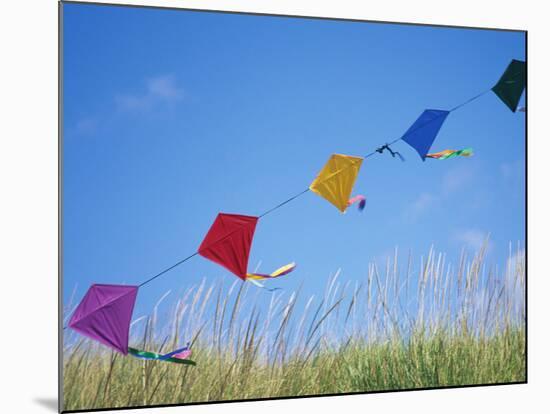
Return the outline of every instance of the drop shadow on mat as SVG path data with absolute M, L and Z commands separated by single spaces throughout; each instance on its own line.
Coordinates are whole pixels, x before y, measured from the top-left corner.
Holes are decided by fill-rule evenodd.
M 43 407 L 47 409 L 52 412 L 58 412 L 58 399 L 56 398 L 48 398 L 38 397 L 33 399 L 34 403 Z

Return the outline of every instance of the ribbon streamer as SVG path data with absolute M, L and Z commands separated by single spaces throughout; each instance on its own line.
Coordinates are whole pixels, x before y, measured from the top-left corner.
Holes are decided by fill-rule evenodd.
M 179 349 L 166 354 L 161 354 L 153 352 L 146 351 L 142 351 L 128 346 L 128 353 L 133 356 L 137 358 L 145 359 L 150 360 L 156 360 L 172 362 L 182 364 L 195 366 L 197 364 L 195 362 L 186 358 L 191 355 L 191 351 L 187 345 L 186 347 Z M 181 358 L 180 356 L 185 356 L 185 358 Z
M 362 195 L 357 195 L 353 197 L 348 201 L 348 206 L 350 206 L 358 202 L 358 209 L 359 211 L 363 211 L 365 207 L 366 203 L 366 197 Z
M 473 149 L 471 148 L 465 148 L 467 149 L 459 150 L 445 150 L 440 152 L 428 154 L 425 156 L 428 158 L 438 159 L 445 160 L 443 159 L 453 158 L 458 156 L 469 157 L 473 155 Z
M 258 281 L 251 278 L 247 278 L 247 282 L 248 281 L 258 287 L 266 290 L 270 292 L 275 292 L 273 291 L 281 290 L 281 288 L 268 288 L 266 287 L 262 284 L 258 282 Z
M 283 276 L 293 271 L 296 267 L 296 263 L 291 263 L 281 267 L 270 274 L 252 273 L 247 273 L 247 279 L 258 280 L 272 279 L 278 277 Z

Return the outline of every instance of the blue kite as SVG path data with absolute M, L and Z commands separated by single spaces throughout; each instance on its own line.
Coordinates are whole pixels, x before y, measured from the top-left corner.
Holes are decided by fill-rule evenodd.
M 404 141 L 414 148 L 418 153 L 422 159 L 424 161 L 442 125 L 450 111 L 431 109 L 426 109 L 420 116 L 401 138 Z

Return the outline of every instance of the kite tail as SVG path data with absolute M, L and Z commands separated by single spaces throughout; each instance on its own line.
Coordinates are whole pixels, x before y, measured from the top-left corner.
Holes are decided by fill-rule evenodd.
M 471 148 L 464 148 L 466 149 L 458 150 L 444 150 L 440 152 L 428 154 L 426 156 L 427 158 L 440 159 L 442 160 L 450 158 L 459 157 L 457 156 L 469 157 L 473 155 L 473 149 Z
M 169 353 L 162 355 L 160 359 L 163 360 L 167 360 L 171 358 L 175 358 L 184 359 L 191 355 L 192 351 L 190 349 L 190 343 L 188 342 L 185 347 L 178 349 L 175 350 Z
M 348 206 L 350 206 L 357 202 L 359 203 L 358 205 L 358 209 L 359 211 L 363 211 L 366 205 L 366 197 L 362 195 L 357 195 L 353 197 L 348 201 Z
M 184 351 L 172 355 L 172 358 L 175 358 L 183 360 L 187 359 L 192 355 L 192 351 L 189 349 L 182 350 Z
M 279 268 L 270 274 L 252 273 L 247 273 L 247 279 L 256 280 L 260 280 L 276 278 L 287 274 L 293 271 L 296 267 L 296 263 L 291 263 L 286 265 Z
M 459 156 L 469 157 L 474 155 L 473 148 L 468 148 L 461 150 Z
M 264 289 L 270 292 L 281 290 L 281 288 L 268 288 L 266 287 L 262 284 L 252 278 L 247 278 L 247 282 L 248 281 L 252 283 L 256 286 L 260 288 Z
M 195 366 L 196 364 L 194 361 L 187 359 L 191 354 L 192 352 L 189 347 L 189 342 L 185 347 L 178 349 L 166 354 L 161 354 L 153 352 L 143 351 L 134 348 L 128 347 L 128 353 L 134 357 L 149 360 L 155 360 L 172 362 L 182 364 Z

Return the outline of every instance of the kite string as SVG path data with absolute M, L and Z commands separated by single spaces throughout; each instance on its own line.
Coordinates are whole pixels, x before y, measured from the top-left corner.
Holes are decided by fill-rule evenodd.
M 308 188 L 282 202 L 258 216 L 258 218 L 261 218 L 283 206 L 297 198 L 304 194 L 310 190 L 309 187 Z
M 157 278 L 171 270 L 187 261 L 198 254 L 198 251 L 194 253 L 181 260 L 173 265 L 156 274 L 140 284 L 138 287 L 141 287 Z
M 197 251 L 160 272 L 138 285 L 139 287 L 143 286 L 187 261 L 200 253 Z M 309 187 L 271 208 L 257 217 L 261 218 L 280 208 L 310 191 Z M 386 144 L 388 146 L 396 143 L 401 140 L 406 135 L 412 133 L 437 119 L 442 116 L 442 113 L 414 129 L 405 134 L 401 137 L 397 138 Z M 449 110 L 450 113 L 468 104 L 482 96 L 492 89 L 488 89 Z M 345 167 L 337 171 L 333 176 L 338 174 L 360 161 L 354 161 Z M 362 157 L 361 161 L 376 154 L 376 149 Z M 237 230 L 231 232 L 222 239 L 224 239 L 234 233 Z
M 466 105 L 479 98 L 487 93 L 492 90 L 492 88 L 487 90 L 486 90 L 477 95 L 462 103 L 449 110 L 449 112 L 452 112 Z

